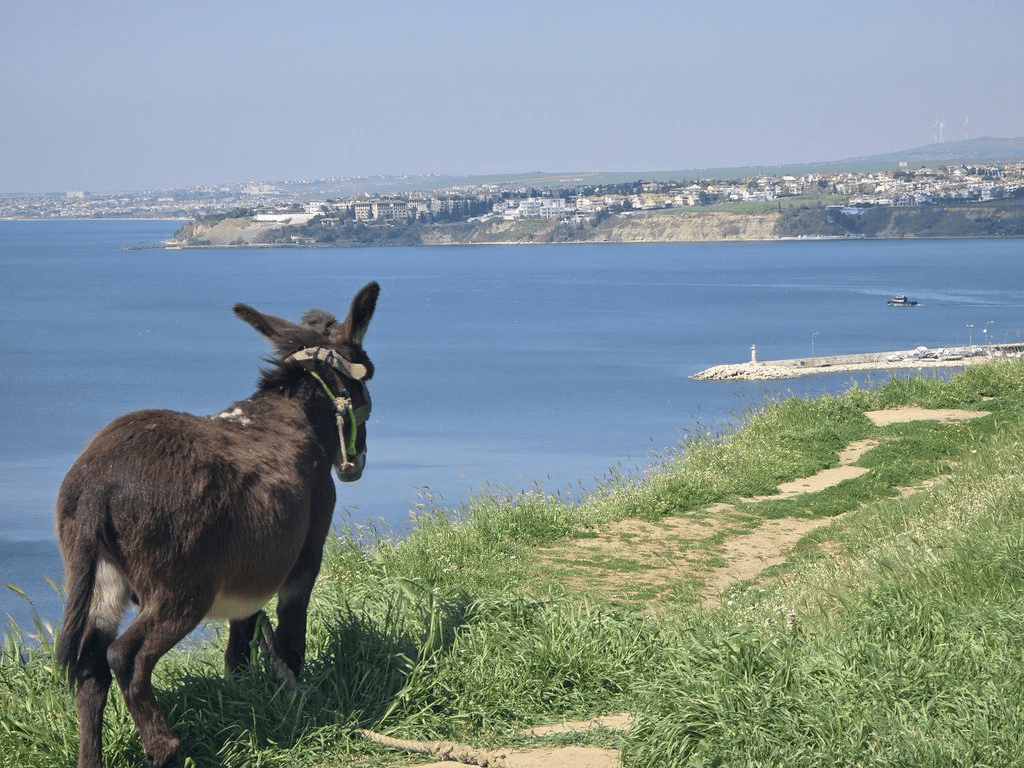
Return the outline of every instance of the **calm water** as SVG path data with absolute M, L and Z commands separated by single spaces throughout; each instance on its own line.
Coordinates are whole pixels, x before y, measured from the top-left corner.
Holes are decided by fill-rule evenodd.
M 178 226 L 167 222 L 0 222 L 0 584 L 11 581 L 26 591 L 43 618 L 57 621 L 61 603 L 42 577 L 62 578 L 52 527 L 52 503 L 61 478 L 91 435 L 121 412 L 161 406 L 208 415 L 252 392 L 266 348 L 264 341 L 230 312 L 237 300 L 294 320 L 311 305 L 344 314 L 354 290 L 372 278 L 382 283 L 382 296 L 365 344 L 376 365 L 367 472 L 359 483 L 340 487 L 337 519 L 374 520 L 399 531 L 425 493 L 452 507 L 487 485 L 517 490 L 539 482 L 548 491 L 593 488 L 612 466 L 634 469 L 697 427 L 714 429 L 779 393 L 815 394 L 847 388 L 850 376 L 820 376 L 773 384 L 693 382 L 687 376 L 710 365 L 746 360 L 754 343 L 760 359 L 810 355 L 833 354 L 1018 339 L 1024 324 L 1024 241 L 802 242 L 732 244 L 170 251 L 121 247 L 160 242 Z M 31 608 L 14 594 L 0 589 L 0 626 L 6 613 L 28 628 Z M 888 309 L 885 298 L 905 292 L 922 303 L 914 309 Z

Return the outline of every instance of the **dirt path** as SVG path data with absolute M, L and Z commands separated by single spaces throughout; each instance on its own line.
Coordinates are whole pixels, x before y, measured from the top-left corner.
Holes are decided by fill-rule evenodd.
M 485 765 L 491 768 L 613 768 L 619 765 L 619 751 L 588 746 L 568 746 L 564 747 L 545 747 L 530 749 L 489 750 L 467 758 L 476 761 L 468 764 Z M 573 731 L 584 732 L 596 728 L 627 730 L 631 721 L 627 714 L 617 714 L 586 721 L 575 721 L 537 727 L 525 731 L 524 735 L 540 737 Z M 419 763 L 406 768 L 452 768 L 456 763 L 451 760 L 444 760 L 437 762 Z
M 693 553 L 696 545 L 728 527 L 749 523 L 748 517 L 729 504 L 718 504 L 688 518 L 670 518 L 654 523 L 629 518 L 606 527 L 597 539 L 584 539 L 548 552 L 545 556 L 574 562 L 568 586 L 600 590 L 611 596 L 629 593 L 632 597 L 644 590 L 653 596 L 688 573 L 699 574 L 701 601 L 709 608 L 717 607 L 720 593 L 732 583 L 751 579 L 769 566 L 785 561 L 795 544 L 810 531 L 835 519 L 807 519 L 787 518 L 763 521 L 755 529 L 724 538 L 720 555 L 723 564 L 709 565 Z M 619 765 L 619 751 L 591 747 L 565 747 L 492 751 L 488 754 L 501 756 L 490 764 L 497 768 L 612 768 Z M 850 444 L 841 452 L 839 466 L 780 485 L 778 494 L 748 501 L 785 498 L 816 492 L 868 471 L 853 464 L 877 442 L 863 439 Z M 865 413 L 878 426 L 918 420 L 949 422 L 986 416 L 987 412 L 907 407 Z M 618 715 L 593 721 L 565 723 L 531 729 L 527 734 L 539 736 L 572 730 L 585 731 L 597 726 L 629 729 L 628 715 Z M 635 570 L 627 572 L 608 567 L 620 561 L 636 564 Z M 456 764 L 450 761 L 416 764 L 446 768 Z

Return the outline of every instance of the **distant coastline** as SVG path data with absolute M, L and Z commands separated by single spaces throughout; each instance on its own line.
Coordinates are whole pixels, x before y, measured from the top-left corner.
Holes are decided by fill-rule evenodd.
M 646 243 L 840 239 L 1024 237 L 1024 161 L 999 164 L 946 165 L 939 168 L 912 168 L 906 163 L 889 170 L 757 174 L 748 177 L 651 180 L 595 183 L 582 179 L 555 187 L 478 185 L 416 192 L 295 200 L 285 204 L 241 207 L 225 212 L 200 215 L 176 232 L 173 247 L 280 246 L 338 247 L 554 243 Z
M 702 209 L 677 209 L 615 213 L 593 223 L 558 220 L 509 220 L 494 218 L 485 221 L 339 226 L 325 232 L 322 225 L 315 221 L 300 223 L 258 220 L 252 215 L 199 219 L 185 223 L 167 244 L 171 248 L 214 247 L 344 247 L 482 244 L 579 243 L 645 243 L 847 239 L 957 238 L 1024 237 L 1024 197 L 999 200 L 913 207 L 875 207 L 858 216 L 846 216 L 827 206 L 811 205 L 750 212 Z
M 944 143 L 891 154 L 822 164 L 644 173 L 538 173 L 467 177 L 415 176 L 361 177 L 219 185 L 170 190 L 97 194 L 83 190 L 33 195 L 0 193 L 0 220 L 162 220 L 183 222 L 166 246 L 171 248 L 236 247 L 340 247 L 563 243 L 662 243 L 838 239 L 963 238 L 1024 238 L 1024 139 L 983 139 Z

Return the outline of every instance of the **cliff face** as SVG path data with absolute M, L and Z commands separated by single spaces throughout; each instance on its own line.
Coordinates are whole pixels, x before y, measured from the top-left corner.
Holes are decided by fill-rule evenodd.
M 595 242 L 694 242 L 732 240 L 765 240 L 774 238 L 780 215 L 776 213 L 756 214 L 741 214 L 717 211 L 697 212 L 688 211 L 669 215 L 646 214 L 623 217 L 607 228 L 598 227 L 587 240 Z
M 274 240 L 275 233 L 283 227 L 280 222 L 259 222 L 249 218 L 226 218 L 214 221 L 199 220 L 187 223 L 179 229 L 174 238 L 177 243 L 188 247 L 207 246 L 216 247 L 267 244 Z
M 780 214 L 742 214 L 714 211 L 687 211 L 670 213 L 636 213 L 625 216 L 610 217 L 598 225 L 561 223 L 556 221 L 514 221 L 496 220 L 471 226 L 430 227 L 423 234 L 421 243 L 435 245 L 497 243 L 580 242 L 628 243 L 655 242 L 698 242 L 732 240 L 756 240 L 773 239 Z
M 1024 201 L 1018 200 L 972 204 L 923 206 L 905 208 L 893 207 L 876 207 L 865 210 L 863 214 L 851 216 L 841 214 L 833 218 L 850 233 L 879 238 L 935 237 L 941 238 L 960 237 L 1024 237 Z

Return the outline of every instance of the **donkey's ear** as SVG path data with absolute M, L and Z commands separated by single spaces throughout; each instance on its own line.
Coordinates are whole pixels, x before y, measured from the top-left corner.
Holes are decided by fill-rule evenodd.
M 239 302 L 233 307 L 235 315 L 249 324 L 265 337 L 272 340 L 279 340 L 283 335 L 299 330 L 295 324 L 287 320 L 268 314 L 262 313 L 250 306 Z
M 370 282 L 359 291 L 353 299 L 347 317 L 342 326 L 343 332 L 345 337 L 361 345 L 373 315 L 380 289 L 378 282 Z

